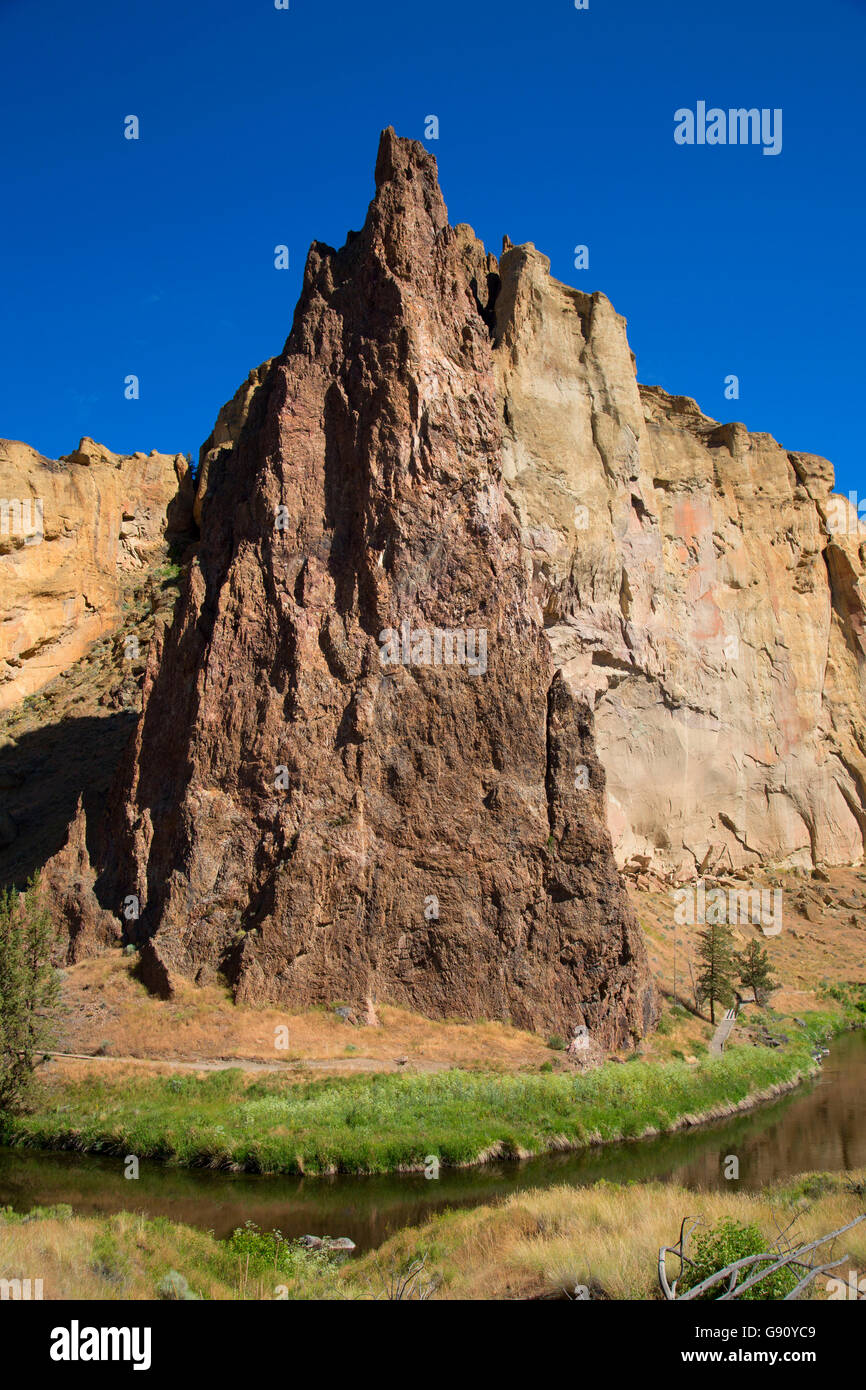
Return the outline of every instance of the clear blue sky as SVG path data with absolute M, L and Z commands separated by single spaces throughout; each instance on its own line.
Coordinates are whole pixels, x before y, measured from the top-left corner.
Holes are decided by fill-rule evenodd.
M 586 12 L 569 0 L 291 0 L 288 12 L 266 0 L 40 0 L 0 0 L 0 189 L 0 435 L 27 440 L 49 456 L 69 452 L 86 432 L 115 450 L 197 451 L 218 410 L 253 366 L 280 350 L 288 333 L 308 244 L 316 238 L 339 246 L 365 216 L 380 128 L 421 139 L 427 114 L 440 117 L 440 139 L 432 142 L 452 222 L 467 221 L 496 253 L 504 232 L 549 254 L 554 275 L 587 290 L 603 289 L 627 320 L 641 380 L 696 397 L 706 413 L 773 433 L 787 448 L 822 453 L 836 463 L 839 486 L 865 491 L 861 411 L 864 377 L 864 87 L 866 4 L 859 0 L 738 0 L 592 0 Z M 754 147 L 679 147 L 673 142 L 674 111 L 704 99 L 709 106 L 783 108 L 783 149 L 775 158 Z M 142 381 L 139 401 L 125 401 L 122 381 L 131 372 Z M 291 269 L 274 270 L 273 247 L 290 247 Z M 140 117 L 140 140 L 123 139 L 124 116 Z M 573 247 L 590 246 L 589 270 L 574 269 Z M 740 400 L 724 400 L 724 378 L 740 378 Z

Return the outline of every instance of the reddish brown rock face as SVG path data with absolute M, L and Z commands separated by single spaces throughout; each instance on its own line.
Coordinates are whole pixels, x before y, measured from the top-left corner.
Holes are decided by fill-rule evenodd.
M 59 941 L 56 956 L 58 963 L 73 964 L 121 943 L 122 932 L 118 919 L 100 906 L 94 891 L 95 874 L 90 862 L 86 840 L 86 820 L 82 802 L 79 798 L 76 814 L 70 825 L 66 843 L 49 861 L 40 877 L 40 886 L 47 903 L 64 924 L 65 930 Z
M 501 482 L 501 440 L 486 309 L 490 265 L 468 227 L 449 228 L 432 155 L 388 131 L 383 137 L 376 170 L 377 192 L 363 229 L 340 252 L 314 244 L 286 350 L 252 380 L 236 444 L 211 454 L 202 513 L 203 538 L 175 619 L 151 655 L 141 718 L 102 876 L 103 898 L 116 912 L 130 893 L 141 898 L 146 970 L 157 986 L 176 972 L 203 981 L 226 971 L 241 1001 L 315 1002 L 385 1000 L 437 1016 L 510 1018 L 517 1025 L 566 1032 L 581 1022 L 605 1045 L 622 1044 L 651 1025 L 656 1008 L 643 943 L 616 871 L 604 814 L 604 789 L 588 716 L 553 667 L 517 526 Z

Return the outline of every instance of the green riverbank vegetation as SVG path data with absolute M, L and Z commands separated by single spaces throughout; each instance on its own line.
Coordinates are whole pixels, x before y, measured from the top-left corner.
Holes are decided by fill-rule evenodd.
M 92 1068 L 80 1076 L 39 1079 L 29 1110 L 0 1116 L 0 1142 L 8 1145 L 138 1157 L 181 1165 L 266 1173 L 379 1173 L 423 1168 L 432 1154 L 444 1166 L 477 1164 L 493 1158 L 520 1157 L 667 1132 L 703 1120 L 719 1118 L 790 1087 L 815 1071 L 815 1045 L 844 1023 L 844 1014 L 812 1014 L 785 1022 L 784 1041 L 775 1046 L 734 1045 L 721 1056 L 657 1062 L 607 1062 L 592 1071 L 489 1073 L 453 1069 L 434 1073 L 358 1074 L 309 1080 L 231 1068 L 216 1072 L 165 1076 L 125 1068 L 120 1074 Z

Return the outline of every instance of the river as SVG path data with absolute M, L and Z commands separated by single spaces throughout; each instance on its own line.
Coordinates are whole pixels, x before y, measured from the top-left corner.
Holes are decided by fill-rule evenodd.
M 820 1078 L 775 1101 L 730 1119 L 678 1132 L 674 1135 L 467 1169 L 443 1169 L 437 1180 L 419 1173 L 363 1177 L 277 1177 L 183 1169 L 142 1161 L 138 1180 L 124 1179 L 122 1159 L 60 1152 L 0 1149 L 0 1203 L 24 1212 L 36 1205 L 67 1203 L 80 1215 L 135 1210 L 212 1230 L 220 1238 L 248 1220 L 292 1238 L 307 1233 L 350 1237 L 362 1250 L 378 1245 L 389 1235 L 447 1206 L 477 1205 L 528 1188 L 562 1184 L 585 1185 L 599 1181 L 673 1181 L 695 1189 L 721 1187 L 753 1190 L 808 1170 L 844 1171 L 866 1166 L 866 1030 L 844 1034 L 832 1044 Z M 739 1180 L 724 1178 L 725 1160 L 731 1155 L 739 1160 Z

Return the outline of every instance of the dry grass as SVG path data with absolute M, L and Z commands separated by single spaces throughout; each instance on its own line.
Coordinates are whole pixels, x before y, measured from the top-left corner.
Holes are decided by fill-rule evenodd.
M 67 1207 L 38 1211 L 26 1219 L 0 1219 L 0 1279 L 42 1279 L 44 1300 L 150 1300 L 160 1296 L 160 1284 L 172 1270 L 182 1274 L 195 1298 L 221 1300 L 276 1298 L 279 1286 L 287 1287 L 291 1298 L 351 1296 L 350 1291 L 337 1286 L 334 1271 L 320 1269 L 315 1260 L 299 1253 L 297 1274 L 276 1273 L 262 1260 L 244 1258 L 205 1232 L 165 1220 L 149 1220 L 138 1214 L 120 1213 L 106 1218 L 73 1216 Z
M 752 924 L 732 928 L 737 950 L 743 950 L 750 939 L 757 939 L 766 948 L 775 974 L 782 986 L 771 998 L 772 1009 L 784 1015 L 800 1015 L 811 1010 L 836 1011 L 836 1004 L 822 992 L 825 982 L 866 982 L 866 870 L 841 868 L 827 871 L 827 882 L 789 873 L 775 877 L 783 892 L 783 929 L 779 937 L 766 937 Z M 700 926 L 676 926 L 677 989 L 674 995 L 674 908 L 670 890 L 659 887 L 643 892 L 630 883 L 630 895 L 645 936 L 650 962 L 667 1014 L 665 1030 L 651 1035 L 642 1042 L 642 1053 L 651 1060 L 665 1060 L 678 1050 L 686 1055 L 703 1050 L 713 1031 L 707 1022 L 691 1013 L 686 1017 L 670 1015 L 669 1008 L 676 1000 L 690 1009 L 694 1006 L 687 960 L 697 961 Z M 800 904 L 808 904 L 813 916 L 821 915 L 817 923 L 808 920 Z M 753 886 L 770 886 L 770 880 L 757 875 Z M 737 1035 L 741 1040 L 748 1034 L 740 1027 Z
M 277 1008 L 236 1007 L 227 989 L 216 986 L 198 987 L 180 979 L 175 999 L 164 1001 L 153 998 L 134 977 L 134 960 L 114 952 L 69 968 L 63 987 L 63 1014 L 58 1050 L 91 1053 L 106 1045 L 108 1054 L 167 1060 L 251 1060 L 283 1067 L 287 1061 L 319 1061 L 335 1071 L 397 1070 L 396 1059 L 406 1054 L 414 1068 L 431 1071 L 453 1066 L 513 1069 L 538 1065 L 554 1057 L 544 1039 L 498 1022 L 436 1022 L 395 1007 L 379 1006 L 379 1027 L 358 1027 L 345 1022 L 330 1009 L 316 1009 L 293 1015 Z M 288 1051 L 275 1048 L 276 1029 L 288 1028 Z
M 683 1216 L 700 1216 L 709 1227 L 725 1216 L 760 1226 L 770 1245 L 781 1227 L 798 1218 L 790 1234 L 805 1242 L 846 1224 L 866 1209 L 863 1198 L 846 1189 L 845 1177 L 821 1173 L 761 1194 L 697 1193 L 668 1185 L 644 1184 L 563 1187 L 517 1194 L 501 1203 L 436 1216 L 420 1227 L 405 1229 L 374 1252 L 348 1263 L 341 1271 L 298 1254 L 292 1274 L 276 1273 L 262 1260 L 247 1260 L 208 1234 L 164 1220 L 152 1221 L 126 1212 L 106 1218 L 72 1216 L 67 1209 L 35 1213 L 27 1219 L 0 1220 L 0 1278 L 42 1278 L 45 1299 L 128 1300 L 153 1299 L 169 1270 L 179 1271 L 197 1297 L 221 1300 L 274 1298 L 282 1284 L 292 1299 L 382 1298 L 395 1272 L 425 1256 L 425 1278 L 442 1277 L 436 1298 L 478 1300 L 528 1299 L 572 1295 L 576 1286 L 587 1285 L 593 1298 L 657 1299 L 656 1263 L 659 1246 L 675 1241 Z M 851 1255 L 839 1272 L 843 1278 L 866 1271 L 866 1222 L 837 1241 L 833 1255 Z M 815 1297 L 827 1297 L 826 1280 L 819 1280 Z M 866 1172 L 854 1175 L 862 1185 Z
M 699 1216 L 710 1227 L 726 1215 L 744 1223 L 756 1222 L 771 1243 L 779 1229 L 796 1216 L 795 1237 L 807 1241 L 836 1229 L 866 1210 L 863 1198 L 845 1190 L 845 1178 L 822 1174 L 770 1192 L 753 1195 L 690 1191 L 669 1185 L 600 1185 L 584 1188 L 563 1187 L 517 1194 L 500 1204 L 438 1215 L 421 1227 L 400 1232 L 377 1251 L 355 1262 L 343 1275 L 358 1290 L 378 1291 L 386 1273 L 426 1254 L 428 1271 L 443 1275 L 438 1298 L 492 1300 L 550 1297 L 585 1284 L 593 1296 L 622 1300 L 659 1298 L 656 1268 L 659 1247 L 676 1241 L 683 1216 Z M 866 1270 L 866 1222 L 838 1241 L 835 1254 L 851 1254 L 843 1272 Z M 828 1190 L 809 1198 L 810 1183 Z M 817 1296 L 826 1298 L 826 1281 L 821 1280 Z M 676 1262 L 671 1263 L 670 1276 L 676 1276 Z
M 316 1069 L 330 1072 L 395 1071 L 397 1057 L 408 1056 L 412 1069 L 434 1071 L 453 1067 L 516 1070 L 551 1062 L 558 1070 L 562 1056 L 549 1050 L 545 1039 L 495 1021 L 430 1021 L 401 1008 L 379 1006 L 380 1027 L 356 1027 L 341 1020 L 329 1007 L 291 1014 L 276 1008 L 236 1007 L 227 989 L 216 985 L 200 988 L 179 979 L 176 997 L 166 1002 L 152 998 L 134 977 L 134 961 L 114 952 L 70 968 L 64 983 L 64 1005 L 59 1050 L 176 1062 L 246 1061 L 281 1067 L 287 1062 L 303 1062 Z M 828 883 L 790 875 L 783 877 L 784 927 L 780 937 L 760 938 L 784 987 L 773 996 L 772 1007 L 783 1014 L 801 1014 L 812 1009 L 837 1010 L 821 991 L 823 982 L 866 980 L 866 910 L 866 873 L 858 870 L 830 870 Z M 632 899 L 646 936 L 650 963 L 668 1013 L 662 1031 L 645 1039 L 641 1047 L 647 1059 L 668 1060 L 675 1051 L 691 1058 L 704 1052 L 713 1031 L 707 1021 L 689 1012 L 669 1013 L 674 999 L 673 906 L 669 890 L 641 891 L 630 885 Z M 687 959 L 696 957 L 698 927 L 677 927 L 677 998 L 687 1006 L 692 1003 Z M 740 950 L 760 929 L 749 926 L 733 929 Z M 288 1028 L 288 1051 L 275 1049 L 275 1029 Z M 811 923 L 798 906 L 805 901 L 822 920 Z

